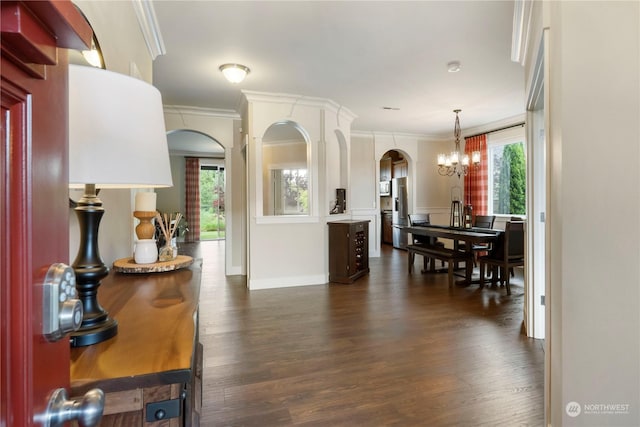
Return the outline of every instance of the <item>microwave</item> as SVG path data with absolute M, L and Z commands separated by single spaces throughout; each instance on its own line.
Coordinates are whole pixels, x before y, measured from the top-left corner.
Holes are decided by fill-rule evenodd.
M 379 188 L 380 196 L 391 196 L 391 182 L 389 181 L 381 181 L 379 184 Z

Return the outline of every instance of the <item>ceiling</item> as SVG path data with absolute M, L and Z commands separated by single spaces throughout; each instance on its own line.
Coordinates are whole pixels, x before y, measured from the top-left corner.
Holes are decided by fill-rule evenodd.
M 524 71 L 521 65 L 510 61 L 513 12 L 513 1 L 346 1 L 342 2 L 254 1 L 163 1 L 154 1 L 155 12 L 167 53 L 154 60 L 154 85 L 161 91 L 164 104 L 238 111 L 242 97 L 241 90 L 281 93 L 330 99 L 358 115 L 351 126 L 353 131 L 408 133 L 443 137 L 452 135 L 455 116 L 452 110 L 459 108 L 462 130 L 518 116 L 524 112 Z M 240 63 L 249 67 L 252 71 L 243 82 L 235 85 L 226 81 L 218 68 L 223 63 Z M 448 73 L 447 63 L 460 60 L 461 70 L 457 73 Z

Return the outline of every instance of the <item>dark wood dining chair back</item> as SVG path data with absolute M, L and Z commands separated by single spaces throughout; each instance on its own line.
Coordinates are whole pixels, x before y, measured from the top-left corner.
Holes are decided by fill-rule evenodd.
M 507 291 L 507 295 L 511 295 L 510 282 L 510 270 L 514 267 L 519 266 L 523 266 L 525 261 L 524 255 L 525 237 L 525 229 L 523 221 L 508 221 L 505 226 L 505 230 L 500 241 L 496 243 L 489 254 L 479 258 L 480 266 L 480 283 L 482 288 L 484 284 L 485 265 L 490 265 L 494 267 L 491 280 L 495 283 L 498 279 L 498 269 L 500 282 L 505 284 Z
M 409 225 L 413 226 L 417 226 L 430 225 L 430 215 L 431 214 L 428 213 L 424 214 L 410 214 L 408 215 L 409 221 Z
M 430 213 L 423 213 L 421 214 L 409 214 L 408 217 L 410 226 L 422 226 L 431 225 L 430 220 Z M 425 236 L 416 235 L 412 235 L 413 244 L 420 245 L 424 245 L 444 247 L 444 243 L 437 240 L 437 238 Z M 429 261 L 431 262 L 431 269 L 435 271 L 435 260 L 431 260 L 424 256 L 424 270 L 427 270 Z M 444 265 L 444 261 L 441 261 L 441 264 Z
M 507 253 L 505 255 L 507 261 L 524 259 L 524 244 L 525 240 L 524 227 L 524 222 L 520 221 L 516 222 L 507 222 L 505 230 L 505 249 Z
M 424 214 L 409 214 L 408 217 L 410 226 L 421 226 L 430 225 L 430 213 Z M 434 239 L 426 236 L 413 235 L 413 244 L 433 244 Z
M 476 215 L 475 219 L 475 223 L 474 226 L 479 228 L 483 228 L 492 229 L 494 225 L 495 219 L 495 215 Z
M 480 228 L 491 229 L 493 228 L 495 220 L 495 215 L 476 215 L 474 221 L 474 227 Z M 477 261 L 479 254 L 483 253 L 491 249 L 491 244 L 473 244 L 472 247 L 474 262 L 474 266 L 477 265 Z M 466 243 L 460 245 L 460 250 L 466 250 Z

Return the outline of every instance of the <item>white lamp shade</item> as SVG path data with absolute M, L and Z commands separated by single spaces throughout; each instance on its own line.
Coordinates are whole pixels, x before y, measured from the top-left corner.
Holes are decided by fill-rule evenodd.
M 126 188 L 171 187 L 172 183 L 168 147 L 160 92 L 148 83 L 125 75 L 87 66 L 69 65 L 69 187 L 80 187 L 86 184 L 94 184 L 99 188 Z

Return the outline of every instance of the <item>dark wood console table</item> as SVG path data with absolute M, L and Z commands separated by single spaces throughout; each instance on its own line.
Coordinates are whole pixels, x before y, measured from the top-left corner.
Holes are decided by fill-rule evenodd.
M 118 334 L 113 338 L 95 345 L 71 349 L 71 387 L 73 396 L 83 395 L 88 389 L 99 387 L 106 393 L 105 410 L 101 426 L 198 426 L 201 398 L 202 347 L 199 342 L 198 331 L 198 306 L 202 264 L 202 259 L 195 259 L 190 267 L 170 272 L 134 274 L 116 273 L 112 271 L 99 288 L 98 301 L 118 323 Z

